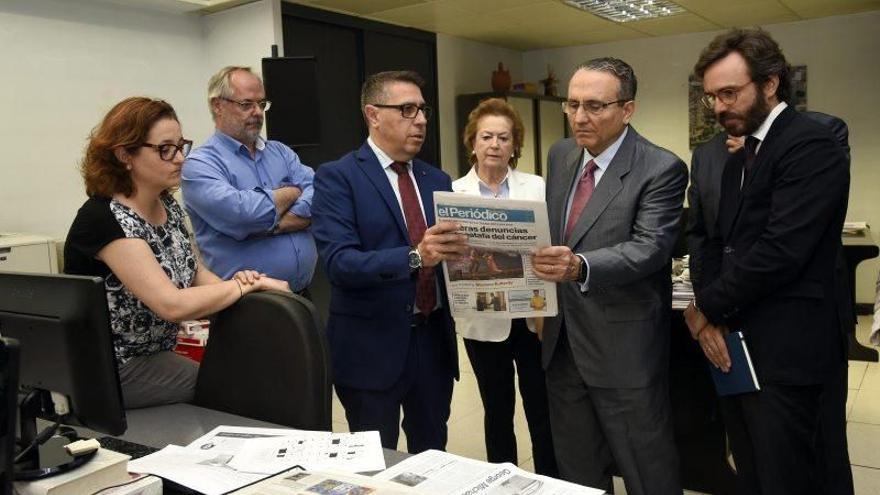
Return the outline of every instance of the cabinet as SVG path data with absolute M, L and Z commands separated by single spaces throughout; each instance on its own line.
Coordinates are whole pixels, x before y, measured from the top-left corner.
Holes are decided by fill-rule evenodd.
M 58 268 L 56 248 L 54 240 L 44 236 L 24 234 L 0 233 L 0 271 L 39 273 L 58 273 Z
M 549 149 L 556 141 L 568 136 L 568 125 L 561 107 L 562 98 L 525 93 L 509 93 L 505 95 L 493 93 L 476 93 L 457 96 L 456 104 L 459 151 L 458 155 L 459 177 L 464 176 L 470 169 L 467 153 L 462 142 L 462 138 L 469 114 L 482 100 L 493 97 L 503 98 L 515 108 L 522 118 L 525 129 L 522 155 L 518 162 L 517 170 L 542 176 L 546 179 L 546 160 Z

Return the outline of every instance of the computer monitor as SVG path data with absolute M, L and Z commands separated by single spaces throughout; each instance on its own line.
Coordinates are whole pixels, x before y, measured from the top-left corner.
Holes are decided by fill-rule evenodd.
M 12 495 L 12 484 L 14 469 L 15 443 L 16 433 L 15 421 L 17 408 L 19 362 L 18 357 L 18 342 L 14 339 L 0 338 L 0 407 L 2 407 L 2 415 L 0 415 L 0 495 Z
M 101 278 L 65 275 L 0 273 L 0 335 L 17 339 L 20 347 L 20 365 L 19 382 L 23 399 L 19 406 L 20 445 L 27 445 L 36 439 L 36 418 L 83 426 L 110 435 L 121 435 L 127 428 L 112 340 L 105 289 Z

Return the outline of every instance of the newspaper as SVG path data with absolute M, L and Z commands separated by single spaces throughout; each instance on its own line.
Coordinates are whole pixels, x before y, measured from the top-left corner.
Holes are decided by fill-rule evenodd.
M 555 316 L 557 312 L 556 284 L 538 279 L 532 271 L 531 254 L 538 248 L 551 245 L 546 203 L 539 201 L 488 198 L 439 191 L 434 193 L 435 213 L 437 222 L 446 220 L 458 222 L 461 226 L 460 231 L 468 236 L 469 254 L 461 260 L 444 262 L 443 269 L 449 300 L 449 306 L 453 317 L 482 316 L 508 319 L 513 318 Z
M 416 493 L 405 486 L 360 475 L 328 471 L 307 471 L 297 467 L 286 472 L 244 488 L 233 493 L 237 495 L 313 495 L 317 494 L 336 495 L 402 495 Z
M 434 450 L 429 450 L 406 459 L 392 467 L 373 476 L 378 479 L 392 481 L 411 488 L 414 493 L 437 495 L 515 495 L 519 494 L 538 495 L 602 495 L 604 491 L 586 487 L 525 471 L 510 463 L 492 464 Z

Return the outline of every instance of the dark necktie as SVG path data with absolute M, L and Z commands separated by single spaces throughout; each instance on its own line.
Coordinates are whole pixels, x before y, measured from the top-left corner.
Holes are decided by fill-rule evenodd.
M 742 186 L 744 187 L 748 179 L 752 174 L 756 156 L 757 148 L 761 141 L 757 138 L 751 135 L 746 137 L 744 144 L 744 147 L 746 155 L 743 173 L 743 177 Z
M 572 201 L 567 224 L 564 235 L 564 242 L 568 242 L 572 231 L 591 196 L 595 186 L 595 179 L 594 173 L 597 167 L 594 161 L 590 160 L 587 164 L 584 172 L 578 182 Z
M 421 241 L 427 228 L 420 205 L 416 189 L 408 172 L 407 163 L 395 162 L 390 166 L 398 176 L 398 186 L 410 240 L 411 246 L 416 247 Z M 416 306 L 421 313 L 426 316 L 433 310 L 437 302 L 435 279 L 435 273 L 433 268 L 423 268 L 419 271 L 416 290 Z

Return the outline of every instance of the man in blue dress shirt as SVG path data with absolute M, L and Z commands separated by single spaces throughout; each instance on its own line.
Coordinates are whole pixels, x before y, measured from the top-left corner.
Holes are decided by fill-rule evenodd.
M 292 290 L 302 292 L 311 281 L 317 256 L 314 240 L 310 231 L 314 171 L 302 163 L 296 153 L 281 142 L 264 140 L 260 135 L 265 113 L 270 108 L 261 79 L 247 67 L 226 67 L 213 76 L 209 83 L 209 104 L 217 132 L 189 155 L 183 167 L 182 186 L 185 205 L 191 219 L 199 249 L 206 265 L 221 277 L 228 278 L 237 271 L 246 268 L 257 270 L 272 277 L 288 281 Z

